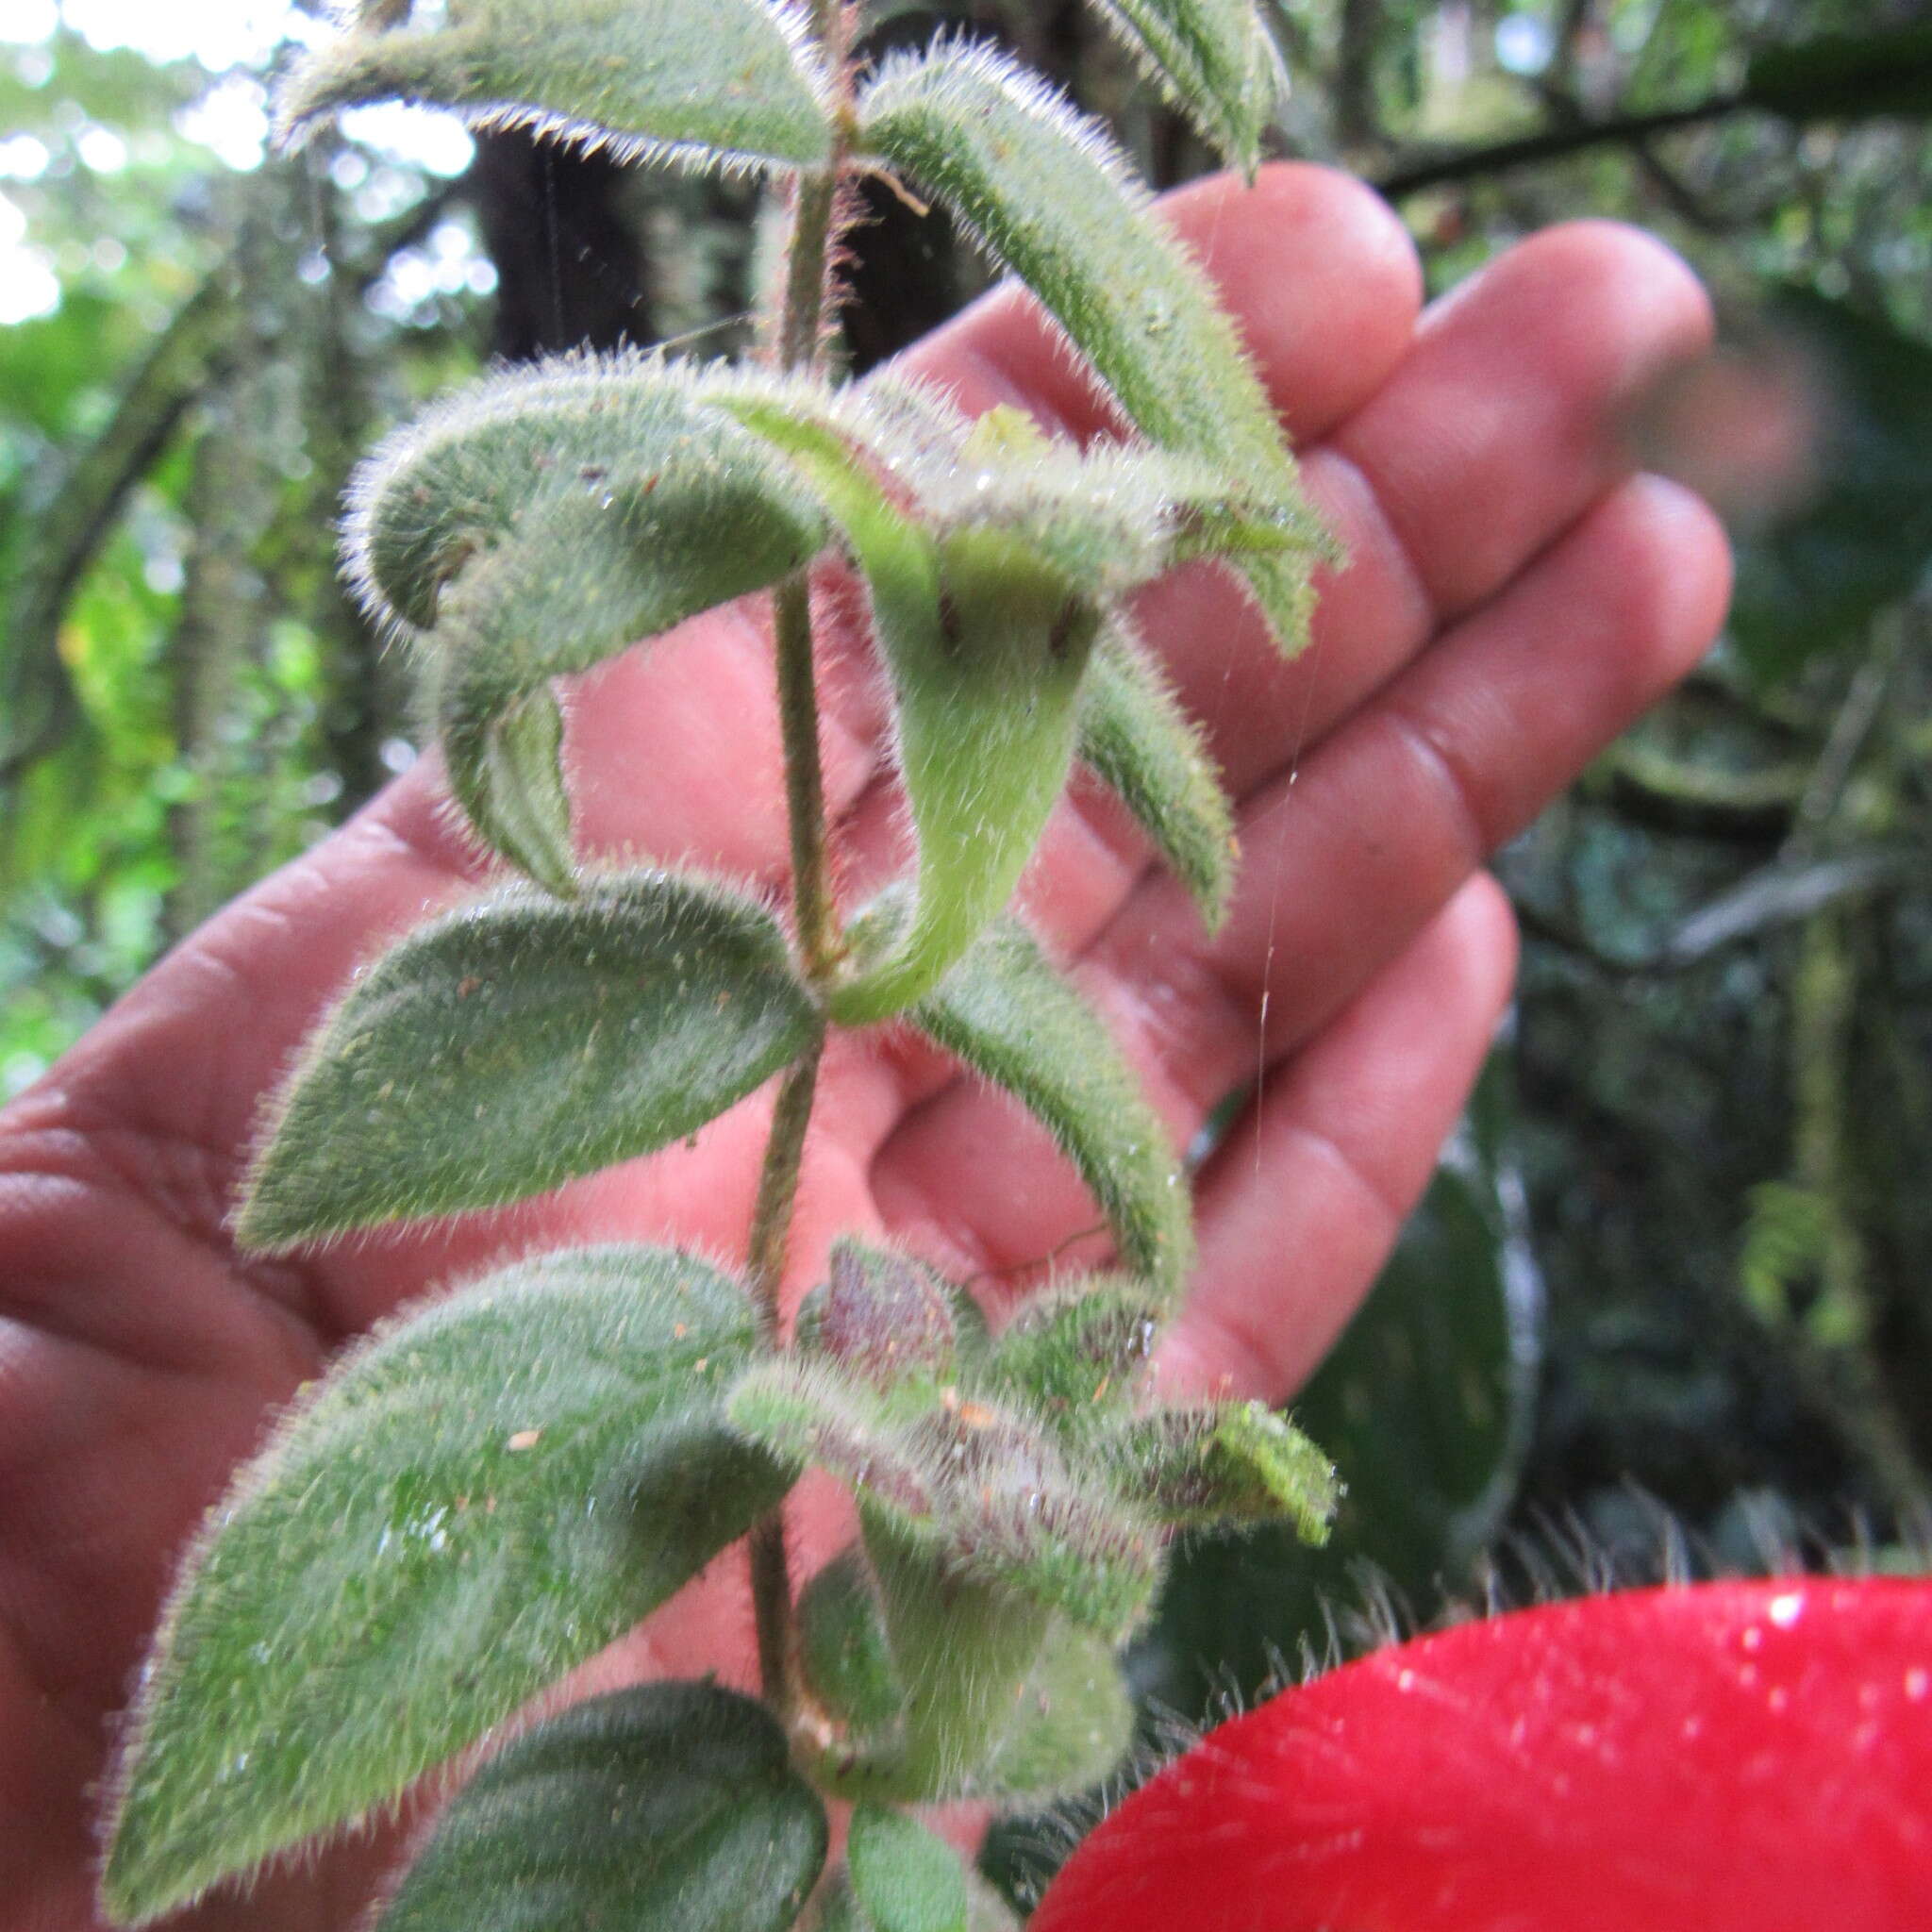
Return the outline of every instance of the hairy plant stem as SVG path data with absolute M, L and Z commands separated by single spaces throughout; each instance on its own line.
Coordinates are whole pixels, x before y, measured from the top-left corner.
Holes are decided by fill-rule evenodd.
M 774 1349 L 780 1342 L 780 1294 L 791 1219 L 824 1041 L 823 1034 L 783 1077 L 775 1104 L 771 1133 L 760 1175 L 750 1237 L 749 1273 L 763 1343 Z M 750 1574 L 760 1682 L 766 1700 L 788 1721 L 794 1706 L 791 1624 L 791 1595 L 782 1507 L 771 1511 L 754 1527 L 749 1541 Z
M 774 594 L 774 645 L 793 888 L 793 915 L 802 963 L 808 982 L 822 989 L 835 968 L 838 953 L 836 911 L 829 887 L 823 780 L 808 575 L 800 570 L 784 580 Z M 781 1081 L 759 1181 L 749 1243 L 749 1271 L 764 1344 L 781 1345 L 780 1292 L 786 1265 L 791 1220 L 824 1042 L 823 1032 Z M 835 258 L 839 178 L 844 158 L 841 143 L 824 171 L 803 175 L 797 184 L 777 336 L 779 363 L 787 371 L 813 371 L 823 364 L 828 276 Z M 761 1690 L 788 1728 L 796 1705 L 791 1581 L 782 1507 L 758 1522 L 749 1541 L 750 1576 Z M 843 72 L 843 15 L 834 0 L 820 0 L 811 16 L 815 36 Z

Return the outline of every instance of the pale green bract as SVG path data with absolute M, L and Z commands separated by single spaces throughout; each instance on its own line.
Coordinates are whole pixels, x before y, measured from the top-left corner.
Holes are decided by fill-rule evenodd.
M 300 1400 L 209 1520 L 171 1602 L 142 1691 L 117 1804 L 105 1897 L 124 1924 L 156 1917 L 273 1853 L 377 1807 L 646 1615 L 775 1502 L 789 1486 L 777 1464 L 724 1426 L 718 1396 L 753 1357 L 756 1319 L 744 1291 L 708 1263 L 660 1248 L 591 1248 L 548 1255 L 506 1270 L 377 1331 Z
M 1285 650 L 1305 644 L 1311 601 L 1308 566 L 1333 550 L 1305 501 L 1269 399 L 1200 268 L 1161 227 L 1113 140 L 1025 69 L 990 47 L 954 44 L 886 59 L 858 102 L 859 145 L 949 208 L 994 257 L 1017 273 L 1090 359 L 1133 422 L 1159 445 L 1213 464 L 1257 492 L 1296 508 L 1297 549 L 1244 557 L 1239 566 Z
M 824 1861 L 828 1834 L 824 1804 L 791 1769 L 784 1731 L 761 1706 L 708 1683 L 654 1683 L 583 1703 L 515 1740 L 484 1768 L 450 1807 L 378 1925 L 377 1932 L 776 1932 L 792 1924 Z
M 689 167 L 823 167 L 831 153 L 831 84 L 806 31 L 804 10 L 786 0 L 446 0 L 424 26 L 408 25 L 409 5 L 363 9 L 363 24 L 306 58 L 278 96 L 276 127 L 284 142 L 306 136 L 316 123 L 348 108 L 396 100 L 423 102 L 454 110 L 478 128 L 521 126 L 580 146 L 608 149 L 625 160 L 667 160 Z
M 591 875 L 570 902 L 522 886 L 506 889 L 422 927 L 368 969 L 312 1039 L 283 1095 L 249 1176 L 237 1232 L 245 1246 L 274 1249 L 387 1221 L 496 1206 L 664 1145 L 695 1131 L 803 1053 L 821 1024 L 770 912 L 728 889 L 669 873 Z

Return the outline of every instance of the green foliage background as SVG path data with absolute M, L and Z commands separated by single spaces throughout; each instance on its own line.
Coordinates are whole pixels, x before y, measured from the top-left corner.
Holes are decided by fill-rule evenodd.
M 1585 212 L 1641 221 L 1688 255 L 1718 294 L 1727 343 L 1714 383 L 1631 427 L 1647 456 L 1724 484 L 1742 562 L 1735 621 L 1691 687 L 1614 750 L 1500 861 L 1530 938 L 1514 1032 L 1398 1261 L 1302 1408 L 1353 1486 L 1335 1546 L 1316 1557 L 1264 1540 L 1196 1550 L 1135 1663 L 1149 1696 L 1191 1716 L 1347 1628 L 1370 1564 L 1420 1621 L 1492 1580 L 1508 1595 L 1665 1566 L 1752 1567 L 1793 1544 L 1824 1560 L 1862 1544 L 1908 1563 L 1932 1482 L 1932 35 L 1912 6 L 1781 0 L 1287 0 L 1278 25 L 1297 81 L 1274 149 L 1357 168 L 1391 192 L 1441 291 L 1542 224 Z M 175 937 L 339 821 L 411 755 L 400 681 L 334 583 L 332 519 L 342 475 L 375 434 L 483 361 L 582 340 L 734 343 L 754 269 L 744 190 L 560 159 L 500 136 L 429 167 L 366 127 L 292 161 L 229 170 L 195 136 L 210 86 L 246 119 L 254 80 L 95 45 L 68 27 L 0 49 L 0 192 L 59 303 L 0 332 L 0 1093 L 34 1079 Z M 1149 175 L 1171 183 L 1207 158 L 1076 8 L 1008 3 L 955 8 L 1114 118 Z M 980 279 L 941 223 L 881 195 L 859 240 L 849 351 L 868 365 L 952 309 Z M 1711 463 L 1796 396 L 1817 425 L 1807 490 L 1767 494 L 1763 462 Z M 878 5 L 873 44 L 926 38 L 933 10 Z

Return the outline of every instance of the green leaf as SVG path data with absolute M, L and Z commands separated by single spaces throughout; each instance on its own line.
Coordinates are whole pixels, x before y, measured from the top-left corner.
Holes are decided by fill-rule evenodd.
M 895 1802 L 923 1803 L 980 1796 L 982 1770 L 1009 1736 L 1054 1617 L 1043 1605 L 994 1579 L 962 1574 L 926 1541 L 905 1533 L 878 1512 L 861 1509 L 864 1546 L 876 1584 L 887 1638 L 900 1680 L 915 1690 L 907 1699 L 895 1750 L 857 1761 L 843 1794 Z
M 1120 1497 L 1101 1476 L 1074 1467 L 1044 1423 L 1013 1407 L 979 1401 L 955 1388 L 876 1390 L 828 1362 L 791 1356 L 761 1362 L 742 1375 L 726 1401 L 729 1420 L 752 1441 L 794 1465 L 817 1464 L 853 1490 L 865 1517 L 888 1527 L 908 1551 L 923 1551 L 956 1578 L 990 1583 L 1109 1636 L 1122 1637 L 1141 1616 L 1161 1572 L 1160 1539 L 1150 1515 Z
M 458 700 L 437 724 L 452 795 L 481 840 L 560 898 L 577 895 L 571 808 L 562 774 L 563 715 L 553 691 L 540 686 L 493 715 L 472 710 Z M 488 599 L 495 566 L 508 559 L 501 554 L 474 567 L 458 591 L 467 604 L 475 594 Z M 429 706 L 432 717 L 444 712 L 447 693 L 461 687 L 459 677 L 433 677 Z
M 1098 616 L 1061 570 L 1019 534 L 970 523 L 935 532 L 899 508 L 856 450 L 830 427 L 773 403 L 747 398 L 737 412 L 801 465 L 841 526 L 870 589 L 874 624 L 892 680 L 900 766 L 918 839 L 920 870 L 910 908 L 895 920 L 875 920 L 857 974 L 833 989 L 827 1008 L 838 1023 L 851 1026 L 888 1017 L 926 992 L 1008 901 L 1065 783 L 1072 759 L 1077 692 Z
M 708 398 L 715 373 L 652 354 L 624 352 L 608 356 L 563 356 L 491 376 L 454 393 L 388 438 L 360 467 L 351 484 L 343 550 L 351 576 L 371 614 L 429 628 L 437 624 L 440 591 L 473 557 L 525 530 L 532 572 L 547 567 L 558 595 L 589 598 L 593 631 L 636 640 L 780 577 L 813 556 L 827 535 L 823 514 L 791 470 Z M 522 647 L 541 658 L 542 675 L 586 668 L 620 646 L 560 636 L 554 623 Z M 618 580 L 603 591 L 575 583 L 571 572 Z
M 1255 0 L 1097 0 L 1103 17 L 1161 87 L 1224 157 L 1252 179 L 1259 157 L 1259 139 L 1288 81 L 1279 51 Z
M 512 1741 L 480 1772 L 450 1807 L 382 1919 L 378 1932 L 769 1932 L 792 1925 L 824 1862 L 829 1831 L 822 1801 L 791 1770 L 784 1731 L 761 1706 L 708 1683 L 654 1683 L 579 1705 Z
M 873 1932 L 966 1932 L 968 1901 L 964 1869 L 958 1852 L 906 1814 L 863 1801 L 854 1810 L 846 1853 L 853 1892 Z
M 1177 703 L 1160 672 L 1121 619 L 1108 622 L 1097 638 L 1081 699 L 1077 755 L 1114 790 L 1191 893 L 1210 932 L 1218 929 L 1226 912 L 1239 856 L 1232 808 L 1198 730 Z
M 1182 1541 L 1157 1621 L 1135 1659 L 1135 1680 L 1177 1710 L 1205 1713 L 1230 1682 L 1254 1694 L 1306 1639 L 1320 1652 L 1329 1640 L 1333 1606 L 1358 1601 L 1362 1567 L 1386 1579 L 1424 1621 L 1464 1576 L 1509 1505 L 1527 1436 L 1535 1380 L 1535 1270 L 1510 1224 L 1508 1174 L 1483 1135 L 1459 1135 L 1374 1290 L 1297 1402 L 1297 1420 L 1331 1457 L 1347 1487 L 1325 1546 L 1308 1549 L 1290 1526 Z
M 1181 1409 L 1158 1409 L 1136 1419 L 1120 1433 L 1114 1445 L 1122 1486 L 1145 1498 L 1167 1523 L 1193 1526 L 1219 1526 L 1289 1520 L 1304 1541 L 1319 1545 L 1326 1541 L 1340 1493 L 1334 1467 L 1314 1441 L 1262 1403 L 1247 1402 Z
M 1130 1406 L 1138 1390 L 1158 1329 L 1158 1312 L 1164 1298 L 1135 1278 L 1087 1278 L 1075 1288 L 1030 1299 L 999 1336 L 986 1371 L 986 1385 L 996 1392 L 1008 1391 L 1054 1424 L 1063 1438 L 1082 1441 Z
M 1752 105 L 1800 122 L 1820 117 L 1854 120 L 1881 115 L 1924 116 L 1932 112 L 1932 28 L 1922 25 L 1862 32 L 1829 32 L 1757 48 L 1750 58 L 1741 97 Z
M 476 386 L 390 441 L 355 482 L 346 547 L 351 575 L 373 615 L 430 629 L 427 718 L 443 748 L 455 795 L 481 837 L 560 894 L 573 891 L 568 807 L 557 760 L 561 721 L 546 687 L 557 675 L 583 671 L 705 609 L 774 582 L 811 558 L 828 530 L 791 469 L 703 397 L 706 376 L 658 358 L 564 358 Z
M 367 1813 L 632 1626 L 778 1501 L 787 1485 L 776 1468 L 724 1426 L 718 1395 L 753 1356 L 756 1320 L 743 1291 L 707 1263 L 662 1249 L 608 1247 L 540 1256 L 379 1330 L 303 1397 L 211 1518 L 171 1601 L 141 1693 L 117 1804 L 104 1896 L 118 1922 L 152 1919 L 283 1848 Z
M 1124 1262 L 1153 1284 L 1162 1307 L 1172 1306 L 1184 1283 L 1193 1253 L 1190 1192 L 1164 1126 L 1143 1095 L 1100 1019 L 1047 960 L 1024 927 L 1009 918 L 992 926 L 910 1016 L 916 1026 L 986 1079 L 1013 1094 L 1049 1131 L 1073 1161 L 1108 1222 Z
M 687 165 L 820 167 L 831 158 L 831 88 L 796 8 L 763 0 L 445 0 L 443 5 L 367 9 L 356 31 L 307 57 L 277 101 L 277 130 L 282 141 L 304 139 L 317 122 L 348 108 L 398 99 L 454 109 L 476 128 L 522 127 L 574 144 L 612 150 L 621 160 L 667 160 Z M 420 10 L 424 25 L 407 24 Z
M 1044 1803 L 1091 1788 L 1118 1771 L 1132 1740 L 1135 1720 L 1133 1702 L 1111 1646 L 1091 1633 L 1056 1619 L 1050 1626 L 1008 1730 L 976 1781 L 980 1794 L 1006 1802 Z
M 1132 1706 L 1108 1641 L 998 1587 L 959 1574 L 872 1511 L 866 1522 L 866 1553 L 849 1550 L 808 1586 L 800 1604 L 800 1628 L 806 1686 L 826 1726 L 818 1768 L 825 1788 L 845 1796 L 917 1803 L 964 1795 L 984 1799 L 1046 1798 L 1089 1785 L 1116 1767 L 1132 1732 Z
M 809 998 L 788 963 L 782 933 L 767 911 L 724 888 L 666 873 L 593 876 L 569 903 L 518 886 L 461 908 L 411 935 L 366 972 L 309 1041 L 249 1176 L 237 1238 L 265 1250 L 401 1218 L 482 1208 L 523 1197 L 691 1134 L 798 1057 L 820 1025 Z
M 1132 420 L 1156 442 L 1242 478 L 1250 491 L 1294 507 L 1299 550 L 1264 552 L 1243 559 L 1242 574 L 1287 650 L 1300 649 L 1307 635 L 1310 564 L 1331 549 L 1300 495 L 1293 464 L 1265 392 L 1200 268 L 1161 227 L 1113 140 L 1010 58 L 988 47 L 952 44 L 883 61 L 858 102 L 859 145 L 948 206 L 991 254 L 1021 276 L 1094 365 Z
M 797 1609 L 801 1672 L 806 1689 L 825 1716 L 860 1749 L 891 1739 L 900 1729 L 906 1707 L 906 1689 L 893 1660 L 875 1586 L 862 1551 L 855 1547 L 841 1554 L 811 1578 L 800 1595 Z

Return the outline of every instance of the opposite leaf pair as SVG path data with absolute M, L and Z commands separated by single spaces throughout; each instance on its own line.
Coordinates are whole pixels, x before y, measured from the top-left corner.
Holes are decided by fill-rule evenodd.
M 350 530 L 351 569 L 373 613 L 419 636 L 427 669 L 427 724 L 443 748 L 454 791 L 478 834 L 562 897 L 577 891 L 554 677 L 585 670 L 727 599 L 780 583 L 834 538 L 861 571 L 893 700 L 893 746 L 917 835 L 919 862 L 910 895 L 854 923 L 846 969 L 827 992 L 831 1017 L 848 1025 L 889 1016 L 927 992 L 1009 896 L 1079 750 L 1118 790 L 1197 894 L 1210 921 L 1224 909 L 1233 861 L 1228 808 L 1206 755 L 1134 638 L 1123 600 L 1187 558 L 1305 553 L 1307 523 L 1291 495 L 1230 483 L 1200 462 L 1147 448 L 1056 446 L 1010 409 L 970 425 L 932 392 L 884 381 L 861 391 L 628 357 L 558 362 L 488 383 L 396 438 L 359 478 Z

